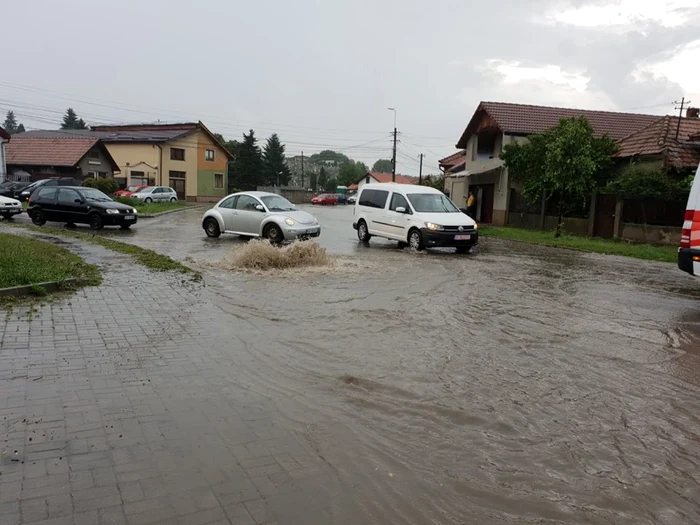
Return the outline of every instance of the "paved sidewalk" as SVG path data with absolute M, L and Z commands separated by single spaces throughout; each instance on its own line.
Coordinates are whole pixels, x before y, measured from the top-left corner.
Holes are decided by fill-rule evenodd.
M 333 471 L 303 440 L 285 425 L 273 402 L 262 392 L 251 391 L 237 382 L 235 349 L 243 344 L 235 337 L 235 323 L 214 308 L 203 285 L 185 282 L 180 275 L 149 272 L 126 257 L 99 247 L 70 241 L 70 245 L 90 261 L 105 266 L 104 285 L 80 290 L 76 295 L 41 306 L 33 313 L 21 308 L 0 311 L 0 524 L 91 525 L 320 523 L 330 522 L 323 489 L 332 481 Z

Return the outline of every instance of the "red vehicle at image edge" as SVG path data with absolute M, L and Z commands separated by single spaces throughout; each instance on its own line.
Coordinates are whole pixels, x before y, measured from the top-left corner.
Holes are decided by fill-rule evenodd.
M 130 185 L 125 189 L 115 192 L 115 195 L 118 196 L 128 197 L 142 189 L 148 187 L 148 185 Z
M 695 176 L 689 198 L 682 229 L 681 242 L 678 257 L 678 265 L 680 269 L 696 276 L 700 275 L 700 164 Z
M 316 196 L 311 199 L 312 204 L 327 205 L 336 205 L 338 202 L 338 197 L 332 194 L 321 194 Z

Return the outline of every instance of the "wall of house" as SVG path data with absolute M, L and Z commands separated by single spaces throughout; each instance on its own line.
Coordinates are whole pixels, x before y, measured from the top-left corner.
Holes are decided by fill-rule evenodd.
M 215 202 L 228 194 L 228 182 L 227 178 L 228 170 L 228 157 L 223 149 L 204 132 L 199 131 L 194 134 L 196 137 L 198 146 L 197 157 L 197 186 L 196 197 L 197 201 L 204 201 Z M 223 188 L 215 188 L 215 174 L 219 173 L 223 175 Z M 214 161 L 206 161 L 206 149 L 214 150 Z
M 4 182 L 7 178 L 7 173 L 6 164 L 5 157 L 6 159 L 5 152 L 5 145 L 6 141 L 0 138 L 0 182 Z
M 88 178 L 88 172 L 95 172 L 100 174 L 100 176 L 108 177 L 112 177 L 114 173 L 111 162 L 100 147 L 93 147 L 81 160 L 78 164 L 78 168 L 81 170 L 83 175 Z M 90 153 L 96 153 L 97 158 L 90 157 Z
M 367 182 L 367 177 L 365 177 L 359 181 L 358 186 L 358 191 L 357 189 L 358 193 Z M 369 183 L 376 183 L 379 181 L 378 180 L 371 176 L 369 176 Z
M 196 198 L 197 192 L 197 172 L 198 144 L 196 132 L 177 139 L 170 140 L 163 144 L 162 185 L 165 186 L 170 186 L 169 171 L 178 171 L 185 172 L 185 191 L 186 199 L 192 199 Z M 185 150 L 185 161 L 171 160 L 171 148 L 179 148 Z
M 145 162 L 151 166 L 159 166 L 160 162 L 159 155 L 160 151 L 157 145 L 153 144 L 113 143 L 106 144 L 107 149 L 119 167 L 119 177 L 126 178 L 125 184 L 130 184 L 130 175 L 131 167 Z M 139 167 L 135 167 L 136 171 L 147 171 Z

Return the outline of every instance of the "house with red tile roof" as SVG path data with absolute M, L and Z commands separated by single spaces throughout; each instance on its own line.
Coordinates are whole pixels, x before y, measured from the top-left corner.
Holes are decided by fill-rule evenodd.
M 5 158 L 5 144 L 10 141 L 10 134 L 0 127 L 0 182 L 4 182 L 7 178 L 7 174 Z
M 90 177 L 106 178 L 113 177 L 115 171 L 118 171 L 118 166 L 106 147 L 100 139 L 95 137 L 67 135 L 69 134 L 43 135 L 31 132 L 12 135 L 11 141 L 6 144 L 6 161 L 8 175 L 11 179 L 14 172 L 25 172 L 30 174 L 32 181 L 48 178 L 61 177 L 73 177 L 79 179 Z
M 655 123 L 661 117 L 654 115 L 585 110 L 496 102 L 481 102 L 455 145 L 460 151 L 444 159 L 446 179 L 445 190 L 457 205 L 463 206 L 470 190 L 475 191 L 477 198 L 477 221 L 502 225 L 507 223 L 507 213 L 511 190 L 516 187 L 509 179 L 507 169 L 500 158 L 504 145 L 525 141 L 528 135 L 545 131 L 557 125 L 562 117 L 586 116 L 597 136 L 607 135 L 615 140 L 620 140 Z
M 354 191 L 359 191 L 365 183 L 388 183 L 392 182 L 392 173 L 367 172 L 362 178 L 355 183 L 349 186 L 347 190 Z M 395 178 L 395 182 L 399 184 L 415 184 L 419 181 L 417 178 L 396 174 Z
M 664 168 L 677 170 L 696 169 L 700 162 L 700 121 L 696 108 L 689 108 L 685 118 L 669 116 L 664 116 L 645 128 L 629 135 L 618 141 L 619 150 L 615 157 L 652 169 Z

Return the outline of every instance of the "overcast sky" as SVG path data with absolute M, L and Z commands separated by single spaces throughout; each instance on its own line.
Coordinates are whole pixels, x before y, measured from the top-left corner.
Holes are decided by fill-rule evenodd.
M 685 96 L 700 105 L 700 0 L 500 0 L 496 2 L 461 0 L 412 1 L 408 0 L 301 0 L 291 1 L 179 0 L 0 0 L 4 48 L 0 53 L 0 112 L 12 109 L 27 128 L 55 129 L 69 104 L 89 123 L 202 120 L 211 130 L 235 139 L 251 127 L 261 139 L 277 131 L 291 155 L 334 148 L 370 165 L 379 157 L 390 158 L 393 115 L 387 108 L 395 106 L 400 137 L 398 172 L 417 175 L 419 153 L 426 154 L 426 172 L 437 172 L 437 159 L 449 154 L 481 99 L 660 114 L 673 112 L 673 101 Z

